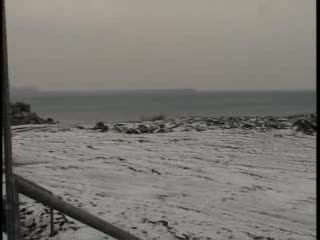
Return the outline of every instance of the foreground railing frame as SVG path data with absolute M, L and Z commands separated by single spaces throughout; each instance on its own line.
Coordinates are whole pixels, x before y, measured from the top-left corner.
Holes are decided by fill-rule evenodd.
M 9 78 L 8 61 L 7 42 L 7 38 L 5 10 L 5 1 L 3 0 L 1 2 L 1 12 L 2 10 L 1 19 L 1 37 L 2 35 L 1 54 L 2 61 L 1 68 L 1 89 L 2 97 L 1 95 L 2 117 L 2 136 L 3 142 L 2 147 L 2 159 L 1 163 L 2 167 L 1 173 L 5 172 L 5 194 L 6 202 L 3 207 L 1 202 L 1 208 L 4 208 L 6 225 L 5 227 L 8 236 L 8 240 L 17 240 L 20 238 L 19 233 L 19 216 L 17 194 L 16 186 L 14 182 L 13 171 L 12 146 L 11 128 L 10 111 L 10 106 L 9 102 L 10 98 L 9 93 Z M 3 195 L 1 190 L 1 199 L 3 202 Z M 3 182 L 2 173 L 1 175 L 1 185 Z M 2 228 L 1 233 L 2 235 Z
M 44 188 L 14 173 L 15 182 L 17 186 L 17 190 L 22 194 L 56 210 L 57 210 L 72 218 L 89 226 L 101 232 L 120 240 L 139 240 L 141 239 L 109 223 L 91 214 L 80 208 L 76 207 L 69 203 L 64 201 L 59 196 L 55 195 L 51 192 Z

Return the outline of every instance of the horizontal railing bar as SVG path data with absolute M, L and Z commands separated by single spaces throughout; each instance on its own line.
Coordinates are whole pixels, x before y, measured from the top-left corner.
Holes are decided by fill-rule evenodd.
M 17 184 L 19 192 L 24 195 L 55 209 L 69 216 L 74 219 L 87 225 L 97 230 L 115 238 L 121 240 L 139 240 L 141 239 L 111 224 L 87 212 L 80 208 L 74 206 L 66 202 L 46 189 L 18 175 L 14 174 L 15 182 Z

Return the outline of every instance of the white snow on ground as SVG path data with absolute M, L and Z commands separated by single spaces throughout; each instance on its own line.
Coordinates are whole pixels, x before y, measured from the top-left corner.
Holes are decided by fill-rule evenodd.
M 296 136 L 291 130 L 260 132 L 240 130 L 209 130 L 202 132 L 177 132 L 162 134 L 148 134 L 130 135 L 110 132 L 104 133 L 88 130 L 73 129 L 63 131 L 57 127 L 17 127 L 13 132 L 15 171 L 25 177 L 47 188 L 72 203 L 144 239 L 300 239 L 316 239 L 316 137 L 306 135 Z M 50 239 L 111 239 L 88 227 L 76 222 L 77 228 L 66 228 Z M 35 212 L 44 210 L 42 205 L 22 197 L 22 201 L 33 208 Z M 42 239 L 47 239 L 49 232 L 42 232 Z M 32 214 L 28 218 L 38 218 L 36 222 L 40 221 L 38 215 Z

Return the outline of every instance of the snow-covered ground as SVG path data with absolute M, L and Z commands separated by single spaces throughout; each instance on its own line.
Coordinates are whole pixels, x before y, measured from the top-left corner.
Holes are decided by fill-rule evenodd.
M 266 132 L 236 129 L 217 130 L 130 135 L 111 132 L 104 133 L 90 130 L 73 128 L 64 130 L 57 126 L 27 127 L 23 126 L 13 129 L 15 172 L 47 188 L 64 199 L 144 239 L 253 239 L 257 240 L 270 239 L 316 239 L 316 136 L 296 135 L 292 130 L 277 130 Z M 28 236 L 48 240 L 48 217 L 43 217 L 44 206 L 21 196 L 22 204 L 33 212 L 23 217 L 27 225 L 35 221 L 36 227 L 29 227 Z M 112 239 L 75 221 L 64 227 L 53 239 Z M 38 231 L 42 223 L 44 231 Z

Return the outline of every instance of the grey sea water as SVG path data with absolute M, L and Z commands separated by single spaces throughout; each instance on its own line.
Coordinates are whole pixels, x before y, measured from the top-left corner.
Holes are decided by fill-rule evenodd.
M 36 94 L 32 96 L 15 96 L 12 100 L 18 100 L 25 101 L 31 104 L 32 110 L 38 113 L 42 117 L 52 117 L 64 124 L 90 124 L 100 121 L 110 122 L 121 121 L 130 121 L 141 120 L 142 117 L 162 113 L 169 117 L 194 116 L 243 116 L 247 115 L 256 116 L 261 116 L 272 115 L 283 116 L 296 114 L 311 113 L 316 111 L 316 91 L 293 91 L 289 92 L 277 91 L 253 92 L 205 92 L 195 91 L 133 92 L 129 92 L 79 93 L 58 93 Z

